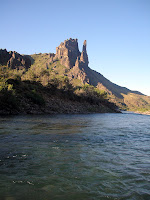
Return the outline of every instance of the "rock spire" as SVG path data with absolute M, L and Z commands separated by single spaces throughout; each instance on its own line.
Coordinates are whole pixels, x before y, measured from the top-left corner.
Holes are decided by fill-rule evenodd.
M 81 54 L 80 61 L 82 64 L 82 65 L 85 64 L 83 65 L 88 66 L 88 57 L 86 49 L 86 39 L 83 44 L 83 49 Z
M 78 66 L 79 68 L 88 67 L 88 57 L 86 49 L 86 39 L 83 44 L 83 47 L 82 54 L 79 50 L 78 45 L 78 41 L 79 40 L 70 38 L 69 40 L 66 40 L 63 42 L 57 47 L 56 48 L 56 53 L 54 59 L 54 60 L 59 59 L 62 65 L 66 66 L 66 67 L 71 69 L 72 68 L 75 66 L 77 67 Z

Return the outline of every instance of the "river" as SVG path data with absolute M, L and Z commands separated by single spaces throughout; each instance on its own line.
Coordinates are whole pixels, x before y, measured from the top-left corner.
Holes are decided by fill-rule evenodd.
M 115 114 L 109 114 L 65 115 L 40 115 L 10 116 L 0 117 L 0 200 L 100 200 L 150 200 L 150 116 L 131 113 Z

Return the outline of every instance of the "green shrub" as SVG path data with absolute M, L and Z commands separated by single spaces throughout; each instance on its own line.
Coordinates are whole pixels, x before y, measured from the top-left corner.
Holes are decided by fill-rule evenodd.
M 12 90 L 4 90 L 0 92 L 0 104 L 1 108 L 6 109 L 13 109 L 11 110 L 15 109 L 18 110 L 19 108 L 19 103 L 15 95 Z
M 27 91 L 24 93 L 25 97 L 29 99 L 34 103 L 40 105 L 44 105 L 45 103 L 44 99 L 43 99 L 42 95 L 41 95 L 34 90 L 30 90 L 32 91 Z
M 13 91 L 13 84 L 9 84 L 8 82 L 2 81 L 0 83 L 0 91 Z

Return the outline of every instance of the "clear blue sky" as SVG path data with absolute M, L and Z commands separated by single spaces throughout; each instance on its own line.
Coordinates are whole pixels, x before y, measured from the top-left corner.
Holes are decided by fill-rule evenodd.
M 150 0 L 68 0 L 0 0 L 0 48 L 5 48 L 8 50 L 14 50 L 22 54 L 27 54 L 51 52 L 55 53 L 55 49 L 63 40 L 71 38 L 78 38 L 80 51 L 82 50 L 82 45 L 84 40 L 87 39 L 87 48 L 89 59 L 89 66 L 102 74 L 111 81 L 115 83 L 133 90 L 138 90 L 150 96 Z

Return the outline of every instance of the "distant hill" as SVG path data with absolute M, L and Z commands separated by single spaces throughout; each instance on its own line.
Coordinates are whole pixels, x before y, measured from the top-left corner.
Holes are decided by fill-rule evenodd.
M 150 97 L 146 96 L 141 93 L 137 91 L 133 91 L 125 87 L 122 87 L 113 83 L 106 78 L 101 74 L 89 68 L 88 56 L 86 48 L 86 40 L 84 41 L 83 46 L 82 52 L 79 51 L 78 44 L 78 39 L 71 39 L 63 41 L 56 49 L 56 54 L 52 53 L 39 54 L 27 55 L 21 55 L 16 52 L 8 52 L 5 50 L 0 50 L 0 60 L 1 68 L 5 66 L 5 70 L 9 75 L 7 76 L 12 78 L 19 77 L 22 81 L 31 80 L 29 81 L 39 82 L 45 87 L 52 83 L 57 85 L 57 89 L 63 88 L 64 80 L 65 80 L 72 86 L 74 93 L 79 96 L 88 95 L 95 95 L 94 91 L 100 94 L 105 100 L 107 92 L 107 99 L 111 102 L 115 103 L 120 109 L 123 109 L 135 111 L 146 111 L 150 110 Z

